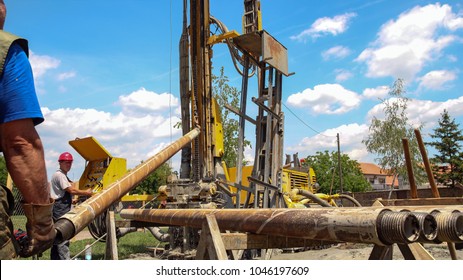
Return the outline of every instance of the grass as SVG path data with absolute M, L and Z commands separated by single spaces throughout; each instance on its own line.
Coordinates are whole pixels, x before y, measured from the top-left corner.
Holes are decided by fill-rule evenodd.
M 148 253 L 147 246 L 154 246 L 163 247 L 164 244 L 162 244 L 156 239 L 153 236 L 149 231 L 145 230 L 146 231 L 139 231 L 127 234 L 119 239 L 117 245 L 119 259 L 127 259 L 133 254 L 144 253 Z M 86 239 L 74 241 L 70 243 L 71 258 L 73 258 L 84 249 L 87 244 L 91 244 L 95 242 L 95 239 Z M 96 242 L 92 247 L 92 260 L 103 260 L 105 255 L 106 245 L 104 242 Z M 25 226 L 26 220 L 24 216 L 13 216 L 12 219 L 15 229 L 19 228 L 25 230 Z M 50 260 L 50 249 L 48 249 L 37 259 L 44 260 Z M 75 259 L 85 259 L 84 251 Z M 19 258 L 24 260 L 33 258 Z

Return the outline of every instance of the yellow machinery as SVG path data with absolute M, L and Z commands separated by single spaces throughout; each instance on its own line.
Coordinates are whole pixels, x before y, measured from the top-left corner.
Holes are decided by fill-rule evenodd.
M 101 191 L 119 179 L 127 173 L 127 166 L 125 158 L 121 158 L 113 157 L 93 136 L 68 141 L 69 143 L 86 161 L 86 167 L 79 180 L 79 189 L 85 189 L 92 188 L 94 193 Z M 153 199 L 154 195 L 132 195 L 126 194 L 120 201 L 141 201 L 145 202 Z
M 90 136 L 85 138 L 77 138 L 74 140 L 69 141 L 69 143 L 86 161 L 86 166 L 84 171 L 79 180 L 79 189 L 85 189 L 92 188 L 94 192 L 98 192 L 104 189 L 105 186 L 109 186 L 113 182 L 114 182 L 124 175 L 127 171 L 126 166 L 126 159 L 113 157 L 95 138 Z
M 281 174 L 281 192 L 284 194 L 289 194 L 294 189 L 299 189 L 313 193 L 316 193 L 317 190 L 316 177 L 314 170 L 310 167 L 306 168 L 299 165 L 291 166 L 288 164 L 283 167 Z M 250 183 L 248 179 L 252 174 L 253 166 L 244 166 L 242 169 L 242 180 L 241 182 L 243 187 L 249 187 Z M 230 183 L 236 181 L 236 167 L 228 168 L 227 167 L 226 178 Z M 242 190 L 241 192 L 242 196 L 240 196 L 240 202 L 243 206 L 246 201 L 246 191 Z M 301 202 L 305 197 L 301 196 L 293 197 L 292 203 Z M 230 186 L 230 191 L 235 194 L 238 190 L 234 187 Z M 252 195 L 249 202 L 253 202 L 253 197 Z M 236 199 L 232 202 L 236 203 Z

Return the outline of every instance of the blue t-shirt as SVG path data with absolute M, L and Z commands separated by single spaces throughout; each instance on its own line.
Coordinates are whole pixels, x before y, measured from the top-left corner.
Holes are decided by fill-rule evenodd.
M 0 123 L 4 123 L 16 120 L 29 118 L 33 119 L 35 126 L 44 120 L 38 101 L 35 89 L 31 65 L 24 51 L 17 43 L 13 43 L 10 48 L 4 65 L 3 73 L 0 77 Z

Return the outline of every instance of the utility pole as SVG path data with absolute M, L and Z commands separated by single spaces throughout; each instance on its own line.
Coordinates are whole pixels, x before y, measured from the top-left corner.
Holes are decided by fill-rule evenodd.
M 341 159 L 340 146 L 340 142 L 339 133 L 337 133 L 337 138 L 338 156 L 338 165 L 339 169 L 340 183 L 340 193 L 343 193 L 343 188 L 342 171 Z

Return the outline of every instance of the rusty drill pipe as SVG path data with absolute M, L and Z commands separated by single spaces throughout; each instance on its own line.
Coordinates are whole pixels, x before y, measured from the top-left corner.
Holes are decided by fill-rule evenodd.
M 430 213 L 436 218 L 438 228 L 436 241 L 437 243 L 444 242 L 452 242 L 459 243 L 463 241 L 463 213 L 458 211 L 450 212 L 442 212 L 435 210 Z
M 432 193 L 434 198 L 439 198 L 440 196 L 437 186 L 435 182 L 431 167 L 423 141 L 421 135 L 420 131 L 417 129 L 414 130 L 416 138 L 418 142 L 418 146 L 422 157 L 429 183 L 430 183 Z
M 195 128 L 177 140 L 121 178 L 121 179 L 111 184 L 102 191 L 94 195 L 90 198 L 70 211 L 59 219 L 55 224 L 55 228 L 57 231 L 57 239 L 62 241 L 70 239 L 94 220 L 97 216 L 101 214 L 115 202 L 119 200 L 134 187 L 170 158 L 178 152 L 182 147 L 191 142 L 200 134 L 200 128 Z
M 417 242 L 424 243 L 433 243 L 433 242 L 437 237 L 437 230 L 438 232 L 437 222 L 434 216 L 429 213 L 425 212 L 419 212 L 413 211 L 415 212 L 411 212 L 416 216 L 420 225 L 420 230 L 419 237 L 417 241 Z M 400 212 L 409 212 L 412 210 L 406 209 L 399 209 Z M 387 209 L 394 210 L 394 208 L 393 208 L 389 208 Z
M 416 241 L 423 243 L 428 243 L 434 241 L 437 237 L 438 228 L 437 223 L 435 217 L 428 213 L 418 212 L 413 212 L 413 214 L 417 217 L 419 222 L 421 226 L 420 231 L 420 236 L 418 240 Z
M 439 206 L 433 205 L 405 205 L 403 206 L 374 206 L 370 207 L 375 209 L 378 208 L 380 209 L 385 207 L 390 210 L 395 211 L 406 211 L 404 210 L 415 212 L 419 212 L 432 213 L 433 211 L 450 213 L 457 212 L 462 212 L 463 214 L 463 207 L 460 205 L 437 205 Z
M 385 209 L 370 209 L 365 207 L 343 208 L 321 208 L 294 209 L 282 208 L 258 209 L 152 209 L 148 210 L 138 209 L 130 209 L 122 210 L 120 217 L 172 226 L 186 226 L 200 229 L 208 214 L 214 215 L 221 230 L 227 230 L 277 236 L 340 242 L 352 242 L 374 244 L 383 246 L 395 243 L 408 243 L 416 241 L 419 236 L 419 224 L 417 219 L 411 212 L 398 213 Z

